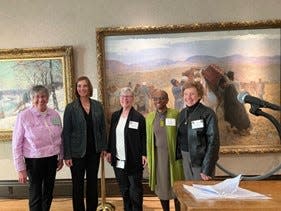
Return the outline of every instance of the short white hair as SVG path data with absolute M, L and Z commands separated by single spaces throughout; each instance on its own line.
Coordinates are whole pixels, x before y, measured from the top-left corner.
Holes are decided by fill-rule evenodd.
M 132 88 L 128 87 L 124 87 L 122 88 L 121 88 L 120 92 L 120 96 L 124 95 L 129 93 L 130 95 L 134 96 L 134 93 Z
M 45 94 L 49 99 L 49 91 L 45 86 L 41 85 L 37 85 L 33 86 L 30 90 L 30 94 L 32 98 L 34 98 L 36 94 L 41 93 Z

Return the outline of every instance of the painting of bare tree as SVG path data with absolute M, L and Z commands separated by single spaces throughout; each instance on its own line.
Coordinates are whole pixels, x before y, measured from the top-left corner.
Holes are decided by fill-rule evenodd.
M 29 92 L 30 88 L 35 85 L 43 85 L 49 89 L 50 96 L 48 106 L 58 111 L 61 116 L 63 115 L 65 105 L 72 99 L 72 51 L 72 47 L 54 47 L 56 48 L 24 49 L 0 50 L 0 140 L 9 140 L 10 136 L 17 114 L 26 108 L 31 105 L 30 93 Z

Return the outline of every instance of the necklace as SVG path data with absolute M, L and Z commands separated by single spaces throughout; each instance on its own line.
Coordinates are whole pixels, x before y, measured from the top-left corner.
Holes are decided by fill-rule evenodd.
M 160 112 L 161 111 L 157 111 L 158 116 L 159 115 L 160 120 L 159 124 L 160 122 L 160 127 L 164 127 L 165 125 L 166 111 L 167 110 Z

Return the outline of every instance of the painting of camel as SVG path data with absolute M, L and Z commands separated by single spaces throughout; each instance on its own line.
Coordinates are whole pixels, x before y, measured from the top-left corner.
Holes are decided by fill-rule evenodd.
M 181 94 L 181 85 L 188 80 L 199 80 L 205 86 L 205 94 L 201 102 L 214 109 L 218 117 L 220 132 L 222 153 L 231 153 L 280 152 L 281 148 L 279 137 L 275 128 L 267 119 L 253 115 L 249 113 L 250 105 L 238 102 L 236 98 L 240 92 L 246 91 L 251 95 L 275 104 L 280 105 L 280 21 L 271 21 L 262 23 L 232 24 L 234 23 L 192 25 L 188 26 L 179 26 L 131 28 L 100 28 L 97 33 L 98 64 L 102 89 L 101 93 L 108 119 L 111 113 L 119 108 L 119 89 L 126 86 L 132 87 L 135 93 L 135 102 L 134 107 L 145 116 L 149 112 L 153 110 L 153 106 L 151 98 L 155 89 L 164 89 L 169 95 L 169 106 L 180 110 L 185 106 Z M 280 122 L 280 112 L 264 109 L 268 113 Z

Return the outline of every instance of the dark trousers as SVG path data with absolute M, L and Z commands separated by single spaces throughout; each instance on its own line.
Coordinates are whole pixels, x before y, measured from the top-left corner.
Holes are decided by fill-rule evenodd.
M 119 185 L 120 191 L 123 198 L 124 210 L 127 211 L 142 211 L 143 209 L 143 196 L 142 179 L 142 175 L 143 175 L 142 171 L 132 174 L 129 175 L 122 169 L 114 167 L 114 170 L 117 181 Z
M 29 207 L 30 211 L 50 211 L 51 204 L 53 197 L 53 192 L 56 173 L 57 165 L 57 156 L 50 156 L 52 157 L 40 158 L 25 158 L 27 173 L 29 180 Z
M 170 211 L 170 205 L 169 200 L 160 200 L 163 211 Z M 175 211 L 180 211 L 180 203 L 176 198 L 174 199 Z
M 84 177 L 86 171 L 86 211 L 96 211 L 98 203 L 98 174 L 100 157 L 100 153 L 92 153 L 88 154 L 82 158 L 72 158 L 73 166 L 71 167 L 72 185 L 72 191 L 73 211 L 85 211 L 84 196 Z

